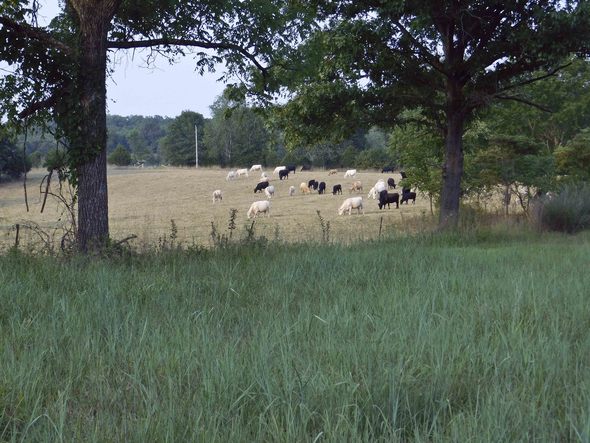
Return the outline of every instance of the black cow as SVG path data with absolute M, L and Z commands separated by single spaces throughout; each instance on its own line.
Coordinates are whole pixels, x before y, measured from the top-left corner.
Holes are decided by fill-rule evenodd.
M 394 171 L 394 170 L 393 166 L 386 166 L 384 167 L 383 167 L 381 172 L 384 173 L 389 172 L 393 173 Z
M 292 164 L 286 166 L 286 170 L 290 172 L 293 172 L 294 175 L 296 171 L 296 165 Z
M 390 177 L 391 178 L 388 178 L 387 182 L 389 189 L 394 189 L 396 188 L 396 184 L 394 179 Z
M 416 204 L 416 193 L 409 190 L 406 192 L 402 193 L 402 198 L 399 204 L 402 205 L 403 205 L 405 201 L 407 206 L 409 200 L 412 200 L 412 204 Z M 407 189 L 409 188 L 405 188 L 403 189 Z
M 288 176 L 290 171 L 288 169 L 284 169 L 279 171 L 279 179 L 282 180 L 284 178 L 288 179 Z
M 406 171 L 401 170 L 403 171 L 400 171 L 400 174 L 402 178 L 403 179 L 407 178 L 407 176 L 405 172 Z
M 319 185 L 319 183 L 315 180 L 313 179 L 308 182 L 308 186 L 310 189 L 317 190 Z
M 399 208 L 399 194 L 397 193 L 389 193 L 385 190 L 384 190 L 379 193 L 379 201 L 378 205 L 380 210 L 384 208 L 386 204 L 387 205 L 389 209 L 391 203 L 395 203 L 396 204 L 396 208 Z
M 319 183 L 318 193 L 320 194 L 324 194 L 325 192 L 326 187 L 326 183 L 322 181 L 322 182 Z
M 304 164 L 300 169 L 300 171 L 310 171 L 311 169 L 311 165 L 307 164 Z
M 261 192 L 269 186 L 269 182 L 265 181 L 261 182 L 259 182 L 256 186 L 254 190 L 254 193 Z
M 338 184 L 333 186 L 333 195 L 340 194 L 342 194 L 342 189 L 341 184 Z

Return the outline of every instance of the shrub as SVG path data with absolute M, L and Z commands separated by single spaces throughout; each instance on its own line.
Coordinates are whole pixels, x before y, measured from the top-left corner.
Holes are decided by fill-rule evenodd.
M 131 155 L 122 145 L 118 145 L 116 149 L 109 155 L 108 160 L 108 164 L 113 164 L 119 166 L 128 166 L 131 162 Z
M 562 232 L 573 233 L 590 228 L 590 183 L 578 183 L 564 186 L 560 192 L 556 195 L 545 196 L 539 201 L 535 219 L 540 226 L 545 229 Z

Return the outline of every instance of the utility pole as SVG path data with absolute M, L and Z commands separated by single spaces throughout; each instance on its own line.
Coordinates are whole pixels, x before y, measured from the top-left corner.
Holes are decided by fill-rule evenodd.
M 197 129 L 197 125 L 195 122 L 195 168 L 198 168 L 199 166 L 199 139 Z

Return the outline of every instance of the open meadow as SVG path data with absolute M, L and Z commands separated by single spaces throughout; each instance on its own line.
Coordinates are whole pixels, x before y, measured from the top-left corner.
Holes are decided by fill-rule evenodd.
M 108 179 L 109 193 L 109 211 L 111 235 L 116 240 L 132 235 L 138 236 L 131 244 L 150 245 L 171 234 L 173 220 L 177 230 L 175 234 L 179 242 L 208 246 L 210 242 L 213 222 L 220 233 L 227 233 L 230 209 L 237 208 L 236 235 L 244 236 L 249 224 L 246 215 L 251 202 L 266 199 L 263 193 L 254 194 L 253 190 L 260 179 L 260 172 L 250 172 L 248 178 L 225 181 L 229 169 L 209 168 L 122 168 L 110 167 Z M 316 210 L 328 222 L 330 239 L 342 243 L 364 239 L 376 238 L 381 230 L 383 234 L 396 232 L 415 233 L 430 217 L 430 206 L 428 200 L 419 194 L 416 203 L 379 211 L 377 200 L 367 199 L 367 193 L 377 180 L 393 177 L 397 184 L 402 177 L 397 173 L 385 173 L 360 171 L 354 179 L 343 178 L 344 170 L 330 176 L 323 170 L 291 173 L 288 179 L 280 181 L 277 176 L 272 177 L 272 167 L 268 172 L 271 184 L 277 189 L 271 203 L 271 215 L 259 217 L 255 224 L 255 235 L 289 242 L 322 240 L 323 231 Z M 10 228 L 17 223 L 24 225 L 33 221 L 45 230 L 55 226 L 61 212 L 56 200 L 50 197 L 43 214 L 40 213 L 41 204 L 40 183 L 45 171 L 34 169 L 27 180 L 30 211 L 26 212 L 22 181 L 0 185 L 0 235 L 5 246 L 14 243 L 14 233 Z M 362 195 L 365 205 L 365 215 L 338 216 L 337 211 L 344 199 L 352 195 Z M 327 182 L 327 193 L 321 196 L 315 190 L 309 195 L 302 195 L 299 190 L 299 184 L 313 179 Z M 355 179 L 363 183 L 363 192 L 350 194 L 349 189 Z M 223 202 L 212 204 L 212 193 L 216 188 L 223 191 Z M 334 196 L 331 191 L 334 184 L 342 184 L 343 194 Z M 27 235 L 30 241 L 35 241 L 36 236 L 22 229 L 23 244 Z M 296 194 L 291 197 L 287 196 L 290 185 L 296 186 Z M 402 192 L 399 188 L 390 192 Z
M 159 252 L 110 258 L 32 256 L 15 252 L 0 255 L 0 441 L 277 442 L 586 442 L 590 440 L 590 290 L 590 238 L 586 232 L 575 236 L 484 232 L 466 235 L 405 237 L 345 245 L 279 244 L 259 242 L 209 250 L 163 250 Z

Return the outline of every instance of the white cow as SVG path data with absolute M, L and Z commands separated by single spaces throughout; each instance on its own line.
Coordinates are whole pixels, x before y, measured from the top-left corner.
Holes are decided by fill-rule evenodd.
M 251 219 L 253 215 L 254 219 L 259 213 L 266 213 L 269 218 L 270 214 L 270 201 L 266 200 L 258 201 L 253 202 L 249 209 L 247 213 L 247 219 Z
M 294 186 L 290 186 L 289 189 L 289 196 L 293 196 L 295 193 L 295 188 Z
M 236 170 L 236 174 L 238 178 L 243 177 L 243 176 L 248 177 L 248 170 L 245 168 L 241 168 L 243 169 L 238 169 Z
M 265 195 L 270 199 L 274 195 L 275 191 L 275 189 L 273 185 L 267 186 L 264 190 Z
M 261 171 L 262 169 L 262 165 L 258 164 L 256 164 L 251 166 L 250 171 Z
M 279 171 L 282 170 L 286 169 L 286 166 L 278 166 L 274 169 L 273 174 L 274 175 L 278 174 Z
M 226 181 L 232 180 L 236 179 L 236 172 L 234 171 L 229 171 L 226 177 Z
M 359 215 L 362 211 L 363 215 L 364 213 L 362 197 L 352 197 L 346 199 L 341 206 L 338 211 L 338 215 L 343 215 L 347 210 L 349 215 L 351 215 L 353 209 L 357 209 Z
M 212 199 L 214 204 L 218 201 L 222 202 L 222 191 L 218 189 L 214 191 L 213 190 Z
M 351 178 L 355 176 L 357 172 L 357 170 L 355 169 L 350 169 L 346 171 L 344 175 L 344 178 L 351 177 Z
M 268 174 L 266 172 L 262 172 L 261 175 L 261 179 L 263 179 L 268 178 Z

